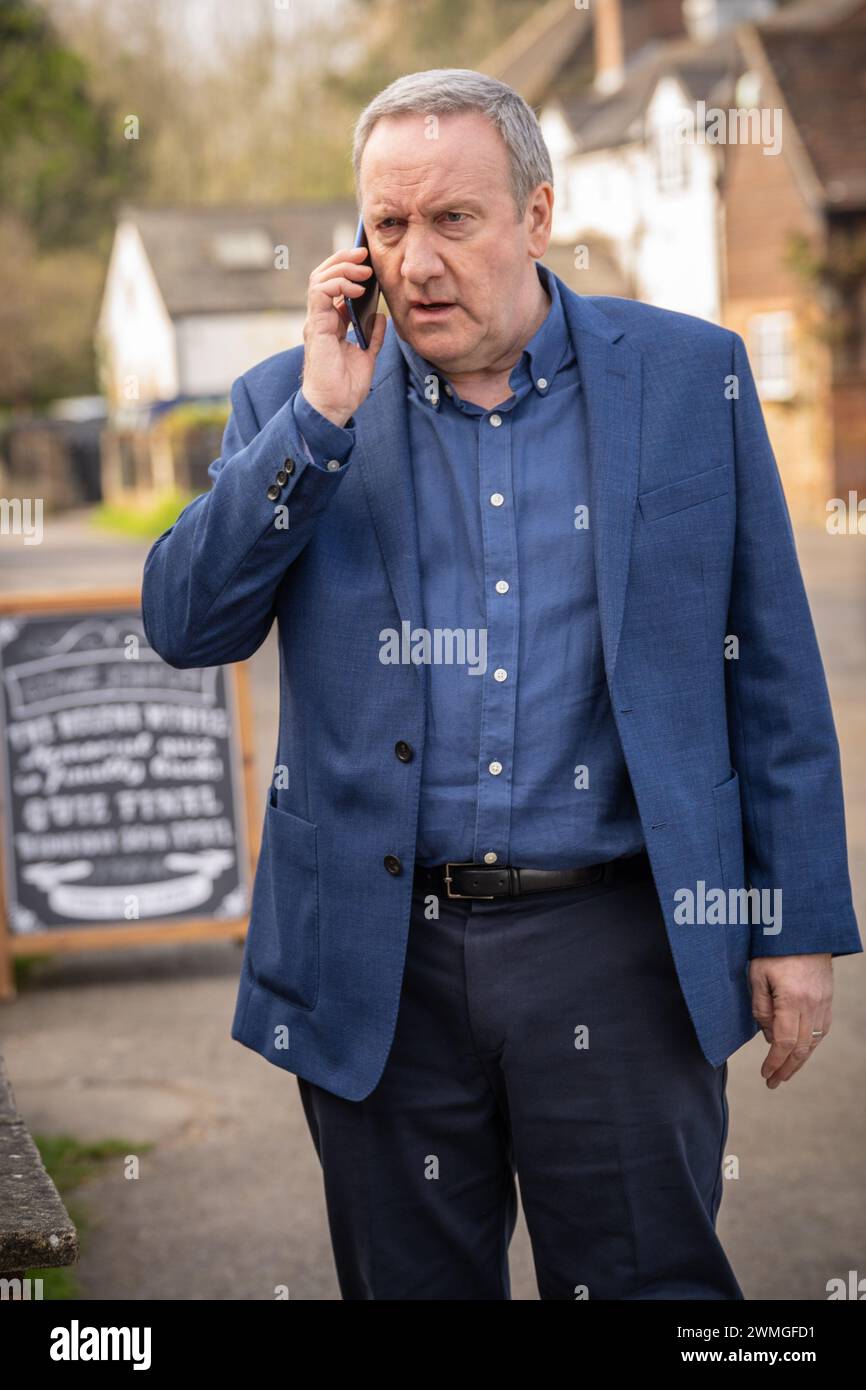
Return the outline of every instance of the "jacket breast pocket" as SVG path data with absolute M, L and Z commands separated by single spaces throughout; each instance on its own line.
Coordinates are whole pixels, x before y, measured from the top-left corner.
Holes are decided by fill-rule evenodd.
M 267 801 L 260 852 L 254 887 L 246 951 L 247 968 L 255 982 L 294 1005 L 311 1010 L 316 1004 L 319 980 L 319 926 L 317 826 L 276 805 L 276 791 L 272 788 Z
M 730 493 L 733 488 L 733 464 L 729 462 L 638 495 L 638 501 L 643 518 L 647 521 L 654 521 Z

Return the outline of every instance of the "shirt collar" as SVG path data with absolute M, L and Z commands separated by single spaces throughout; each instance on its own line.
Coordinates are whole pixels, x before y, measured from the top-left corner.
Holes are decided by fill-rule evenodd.
M 514 393 L 522 386 L 532 386 L 538 395 L 546 395 L 560 366 L 565 358 L 568 346 L 568 332 L 556 277 L 538 261 L 536 267 L 539 278 L 550 296 L 550 303 L 547 315 L 525 347 L 520 359 L 510 373 L 509 383 Z M 420 397 L 438 409 L 447 378 L 405 340 L 395 334 L 408 366 L 411 378 Z

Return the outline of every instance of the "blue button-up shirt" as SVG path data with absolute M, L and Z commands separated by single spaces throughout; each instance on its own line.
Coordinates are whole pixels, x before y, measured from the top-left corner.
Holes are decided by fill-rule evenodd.
M 546 867 L 582 866 L 637 852 L 645 842 L 613 715 L 604 671 L 593 556 L 584 410 L 577 363 L 555 278 L 538 264 L 538 274 L 551 300 L 547 315 L 508 377 L 512 394 L 492 410 L 462 399 L 447 378 L 399 337 L 407 368 L 407 398 L 424 616 L 434 658 L 427 667 L 428 721 L 423 763 L 416 858 L 421 865 L 455 861 Z M 310 456 L 321 466 L 349 465 L 355 428 L 340 429 L 320 416 L 298 392 L 293 408 Z M 436 631 L 445 634 L 437 658 Z

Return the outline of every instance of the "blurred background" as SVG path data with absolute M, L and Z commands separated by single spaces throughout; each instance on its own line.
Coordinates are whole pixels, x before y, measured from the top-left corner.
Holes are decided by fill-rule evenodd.
M 29 545 L 7 506 L 0 538 L 0 591 L 63 591 L 138 584 L 149 545 L 208 483 L 207 467 L 219 454 L 232 380 L 262 358 L 301 341 L 308 274 L 337 247 L 352 243 L 356 218 L 350 159 L 352 126 L 365 102 L 400 73 L 442 66 L 474 67 L 514 86 L 536 110 L 555 165 L 554 237 L 544 262 L 578 293 L 627 296 L 716 321 L 744 335 L 786 491 L 831 689 L 843 753 L 852 873 L 864 922 L 866 593 L 866 491 L 866 0 L 410 0 L 284 0 L 0 0 L 0 494 L 44 499 L 44 536 Z M 235 943 L 205 941 L 15 960 L 16 997 L 0 1005 L 0 1043 L 18 1104 L 81 1235 L 81 1261 L 46 1272 L 46 1297 L 271 1299 L 278 1284 L 300 1299 L 337 1299 L 319 1171 L 292 1078 L 228 1038 L 240 953 Z M 747 1297 L 826 1299 L 826 1280 L 865 1270 L 862 1187 L 864 1120 L 858 1097 L 864 1030 L 861 956 L 838 960 L 834 1035 L 793 1082 L 770 1094 L 758 1074 L 765 1046 L 755 1040 L 731 1059 L 729 1160 L 719 1228 Z M 277 726 L 278 668 L 275 632 L 250 662 L 257 786 L 269 784 Z M 537 1298 L 524 1224 L 511 1247 L 515 1298 Z M 141 1181 L 125 1180 L 121 1157 L 141 1154 Z

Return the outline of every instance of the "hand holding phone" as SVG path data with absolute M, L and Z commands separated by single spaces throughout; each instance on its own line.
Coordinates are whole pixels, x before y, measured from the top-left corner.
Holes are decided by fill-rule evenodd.
M 360 347 L 367 351 L 372 338 L 380 292 L 374 269 L 365 284 L 363 294 L 357 298 L 346 300 L 346 307 Z M 358 223 L 354 246 L 368 248 L 368 264 L 372 265 L 369 258 L 369 246 L 362 217 Z
M 384 339 L 386 324 L 385 315 L 377 312 L 379 293 L 361 220 L 354 247 L 337 251 L 318 266 L 310 276 L 304 337 L 303 397 L 331 422 L 344 426 L 369 393 L 376 359 Z M 357 342 L 348 341 L 347 332 L 350 322 L 355 329 Z M 353 313 L 362 298 L 366 307 L 356 317 Z

